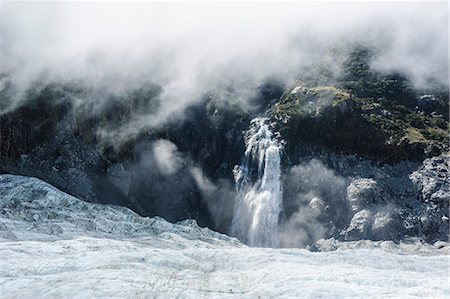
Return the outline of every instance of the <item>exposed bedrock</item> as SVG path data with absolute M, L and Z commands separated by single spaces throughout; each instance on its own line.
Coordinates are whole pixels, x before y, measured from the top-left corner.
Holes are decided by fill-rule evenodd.
M 92 94 L 80 87 L 53 84 L 31 90 L 15 109 L 0 115 L 0 172 L 37 177 L 72 195 L 90 202 L 124 205 L 145 216 L 161 216 L 172 222 L 192 217 L 201 225 L 228 233 L 233 217 L 234 201 L 237 195 L 232 170 L 242 163 L 250 120 L 256 117 L 264 117 L 274 131 L 279 132 L 283 197 L 278 226 L 280 246 L 304 246 L 315 243 L 319 238 L 334 238 L 338 240 L 398 240 L 411 237 L 419 237 L 426 241 L 448 240 L 449 175 L 448 92 L 440 90 L 415 90 L 401 74 L 381 74 L 362 67 L 365 54 L 356 51 L 343 67 L 343 73 L 337 80 L 304 78 L 288 88 L 274 81 L 263 84 L 250 101 L 245 101 L 229 90 L 209 91 L 177 115 L 158 123 L 158 112 L 161 107 L 161 87 L 153 85 L 119 95 Z M 2 92 L 0 98 L 12 95 Z

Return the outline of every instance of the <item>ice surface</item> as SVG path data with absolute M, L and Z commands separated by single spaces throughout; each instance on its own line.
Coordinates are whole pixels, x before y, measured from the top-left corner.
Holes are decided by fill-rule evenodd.
M 171 224 L 159 218 L 143 218 L 124 208 L 86 203 L 68 195 L 37 179 L 0 174 L 0 258 L 0 298 L 7 298 L 364 298 L 446 298 L 450 295 L 448 283 L 449 257 L 446 250 L 417 251 L 417 247 L 398 249 L 377 247 L 367 240 L 360 249 L 340 249 L 328 252 L 312 252 L 302 249 L 273 249 L 248 247 L 231 238 L 197 226 L 194 221 Z M 324 247 L 338 244 L 330 241 L 322 241 Z

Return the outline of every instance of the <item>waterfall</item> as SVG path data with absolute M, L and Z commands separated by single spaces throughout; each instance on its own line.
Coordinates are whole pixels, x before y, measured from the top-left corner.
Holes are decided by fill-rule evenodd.
M 280 155 L 281 145 L 276 139 L 279 135 L 278 133 L 274 134 L 270 129 L 270 122 L 268 118 L 256 118 L 251 121 L 250 129 L 246 133 L 246 149 L 243 160 L 240 166 L 236 166 L 234 170 L 234 174 L 237 192 L 237 196 L 235 200 L 234 213 L 231 228 L 231 234 L 247 244 L 253 246 L 272 247 L 277 246 L 278 222 L 281 209 L 282 193 L 282 188 L 280 179 L 281 173 L 281 159 Z

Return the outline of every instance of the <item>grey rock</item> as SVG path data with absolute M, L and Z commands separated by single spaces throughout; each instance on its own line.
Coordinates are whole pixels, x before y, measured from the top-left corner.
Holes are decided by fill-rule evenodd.
M 352 181 L 347 188 L 347 198 L 349 205 L 350 209 L 354 214 L 361 210 L 366 206 L 370 204 L 376 203 L 380 198 L 380 193 L 381 189 L 379 188 L 376 181 L 372 179 L 363 178 L 359 178 Z
M 62 164 L 64 162 L 64 158 L 62 156 L 58 156 L 58 157 L 55 161 L 54 163 L 57 165 Z
M 107 169 L 107 173 L 112 183 L 117 187 L 127 196 L 128 196 L 129 191 L 131 183 L 131 176 L 130 172 L 126 171 L 121 163 L 117 164 L 115 164 L 110 167 Z
M 435 192 L 430 196 L 430 200 L 433 202 L 438 203 L 444 203 L 450 201 L 450 194 L 448 190 L 444 190 L 440 189 Z
M 10 227 L 8 227 L 5 223 L 1 223 L 0 221 L 0 238 L 2 238 L 12 240 L 17 240 L 17 238 L 16 236 Z
M 332 237 L 328 239 L 321 239 L 317 240 L 313 247 L 315 250 L 316 251 L 332 251 L 337 249 L 338 247 L 338 241 L 334 238 Z
M 309 206 L 313 209 L 315 209 L 319 211 L 320 213 L 325 208 L 325 204 L 323 200 L 317 197 L 313 197 L 309 203 Z
M 347 229 L 345 232 L 345 239 L 350 240 L 367 239 L 369 236 L 370 229 L 374 221 L 374 218 L 371 211 L 365 209 L 358 212 L 353 216 Z
M 303 167 L 300 173 L 290 172 L 288 179 L 295 182 L 295 186 L 309 185 L 307 191 L 314 196 L 319 195 L 317 186 L 310 183 L 312 177 L 317 176 L 321 177 L 328 171 L 332 171 L 345 182 L 343 198 L 339 192 L 333 195 L 334 201 L 324 200 L 327 208 L 325 213 L 321 213 L 319 219 L 328 230 L 323 237 L 328 238 L 332 237 L 342 240 L 356 240 L 358 235 L 363 235 L 368 238 L 376 240 L 392 240 L 396 242 L 412 236 L 419 236 L 425 242 L 432 243 L 438 240 L 447 241 L 449 236 L 448 181 L 449 158 L 444 156 L 427 159 L 422 163 L 406 161 L 390 164 L 377 162 L 353 155 L 349 155 L 320 152 L 309 152 L 307 147 L 297 147 L 300 163 L 314 159 L 319 160 L 323 167 L 308 173 Z M 361 215 L 353 216 L 363 210 L 371 211 L 374 221 L 366 229 L 358 230 L 358 221 L 362 221 Z M 343 202 L 347 203 L 347 209 L 339 210 Z M 336 183 L 327 181 L 327 185 L 335 187 Z M 292 180 L 293 175 L 299 176 L 299 180 Z M 303 188 L 299 188 L 299 192 L 304 192 Z M 342 215 L 338 219 L 333 215 Z M 296 157 L 290 159 L 296 162 Z M 323 194 L 319 197 L 324 199 Z
M 60 236 L 59 235 L 63 234 L 64 231 L 62 227 L 59 225 L 52 223 L 46 223 L 42 224 L 38 224 L 36 227 L 36 231 L 42 233 L 50 235 Z M 46 220 L 42 219 L 42 223 L 43 222 Z
M 65 180 L 65 186 L 70 192 L 79 196 L 83 198 L 95 198 L 95 193 L 93 189 L 93 184 L 87 174 L 79 169 L 71 168 L 66 170 L 61 173 Z
M 399 234 L 399 230 L 400 226 L 397 220 L 399 216 L 391 209 L 383 209 L 375 214 L 373 223 L 371 229 L 371 239 L 378 240 L 390 240 L 395 239 L 398 234 Z
M 410 175 L 410 179 L 419 191 L 420 191 L 422 200 L 426 202 L 431 201 L 448 207 L 450 199 L 450 156 L 444 157 L 435 157 L 424 160 L 422 167 Z
M 0 237 L 5 239 L 12 240 L 12 241 L 17 240 L 17 236 L 10 230 L 5 230 L 7 231 L 0 231 Z

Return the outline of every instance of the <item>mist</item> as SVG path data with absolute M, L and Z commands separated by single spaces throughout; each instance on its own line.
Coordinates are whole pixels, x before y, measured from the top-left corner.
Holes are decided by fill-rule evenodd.
M 164 124 L 176 113 L 181 118 L 185 108 L 199 100 L 208 90 L 230 90 L 243 102 L 247 102 L 255 93 L 258 86 L 268 78 L 274 78 L 288 85 L 310 70 L 312 66 L 322 62 L 332 50 L 344 53 L 357 44 L 375 48 L 378 52 L 372 67 L 385 71 L 398 71 L 404 73 L 419 87 L 430 81 L 448 87 L 448 56 L 447 11 L 446 2 L 354 3 L 309 2 L 265 3 L 252 2 L 242 3 L 160 3 L 156 2 L 108 3 L 55 2 L 35 3 L 4 2 L 2 11 L 0 37 L 0 93 L 9 90 L 9 96 L 1 96 L 2 113 L 13 110 L 23 102 L 29 89 L 51 83 L 70 84 L 82 87 L 95 95 L 80 98 L 77 106 L 90 105 L 94 100 L 97 106 L 106 105 L 110 96 L 126 96 L 128 92 L 154 84 L 162 88 L 159 96 L 161 104 L 148 118 L 144 115 L 132 120 L 121 136 Z M 328 67 L 339 72 L 339 59 L 334 59 Z
M 284 184 L 284 211 L 292 211 L 284 216 L 285 218 L 280 227 L 280 247 L 303 247 L 312 244 L 321 238 L 326 237 L 326 231 L 334 231 L 329 226 L 331 222 L 338 225 L 346 220 L 347 209 L 346 198 L 346 189 L 347 183 L 344 177 L 337 174 L 317 159 L 312 160 L 302 163 L 291 168 L 287 174 Z

